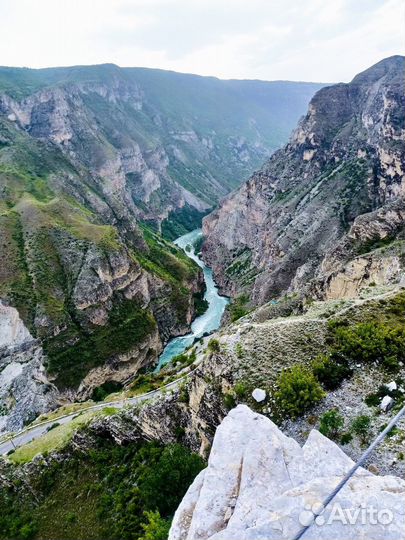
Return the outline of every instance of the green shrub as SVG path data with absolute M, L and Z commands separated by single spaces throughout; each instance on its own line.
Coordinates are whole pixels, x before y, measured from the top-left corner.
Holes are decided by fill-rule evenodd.
M 204 314 L 207 310 L 209 306 L 208 300 L 204 299 L 204 291 L 200 291 L 193 294 L 194 304 L 194 305 L 196 316 L 200 316 Z
M 181 365 L 187 366 L 193 363 L 196 359 L 196 351 L 194 348 L 190 355 L 184 353 L 177 355 L 176 356 L 172 358 L 171 363 L 174 365 L 178 363 L 183 364 Z
M 232 322 L 234 322 L 249 313 L 250 310 L 246 306 L 249 300 L 249 299 L 246 295 L 242 295 L 233 300 L 229 306 L 230 317 Z
M 398 362 L 405 359 L 405 325 L 389 325 L 384 323 L 372 322 L 358 324 L 350 327 L 336 327 L 334 330 L 336 342 L 335 349 L 336 354 L 342 355 L 345 359 L 357 362 L 379 362 L 385 367 L 390 370 L 396 370 L 399 366 Z
M 37 527 L 33 524 L 31 523 L 27 523 L 21 527 L 20 532 L 19 530 L 20 537 L 22 540 L 26 540 L 30 539 L 34 537 L 37 531 Z
M 311 407 L 320 401 L 326 395 L 318 381 L 310 370 L 302 366 L 298 365 L 282 372 L 277 381 L 278 391 L 275 393 L 276 403 L 280 411 L 294 418 L 298 417 Z
M 190 399 L 189 392 L 189 391 L 186 383 L 183 383 L 180 388 L 179 391 L 179 401 L 183 403 L 189 403 L 189 397 Z
M 233 409 L 236 405 L 236 401 L 235 396 L 231 393 L 226 393 L 224 396 L 224 404 L 227 410 L 229 410 Z
M 352 430 L 360 439 L 363 444 L 366 443 L 370 431 L 371 423 L 371 417 L 367 415 L 359 415 L 353 420 L 352 425 Z
M 192 454 L 185 448 L 176 443 L 163 448 L 156 462 L 151 461 L 148 468 L 143 471 L 140 476 L 138 485 L 142 493 L 142 498 L 146 507 L 151 509 L 155 508 L 164 516 L 171 515 L 177 508 L 182 496 L 178 496 L 185 493 L 195 477 L 205 466 L 204 462 L 201 457 L 196 454 Z
M 241 381 L 239 381 L 234 387 L 234 391 L 237 398 L 242 399 L 246 396 L 247 390 L 246 384 Z
M 351 432 L 345 432 L 347 433 L 343 433 L 341 437 L 341 444 L 343 445 L 347 444 L 351 442 L 353 438 L 353 436 Z
M 218 340 L 218 339 L 213 338 L 209 341 L 208 345 L 208 349 L 209 351 L 214 353 L 216 352 L 220 352 L 220 343 Z
M 143 531 L 143 535 L 137 539 L 139 540 L 167 540 L 170 527 L 171 521 L 167 519 L 163 519 L 158 511 L 148 511 L 144 513 L 144 515 L 147 521 L 141 524 Z
M 91 396 L 92 400 L 97 402 L 99 401 L 103 401 L 109 394 L 120 391 L 123 387 L 122 383 L 114 381 L 107 381 L 94 389 Z
M 237 358 L 241 359 L 244 357 L 245 353 L 245 352 L 241 344 L 239 343 L 237 343 L 235 347 L 235 350 Z
M 366 404 L 370 407 L 375 407 L 379 406 L 384 396 L 388 395 L 394 399 L 399 403 L 403 401 L 404 397 L 401 391 L 397 389 L 395 390 L 388 390 L 387 385 L 382 385 L 378 388 L 377 392 L 373 393 L 367 395 L 364 400 Z
M 344 419 L 342 415 L 335 409 L 331 409 L 323 414 L 321 417 L 319 431 L 325 436 L 333 439 L 337 437 L 341 429 L 344 425 Z
M 339 387 L 343 380 L 351 376 L 353 372 L 352 370 L 345 361 L 339 362 L 325 355 L 319 355 L 314 361 L 312 365 L 313 372 L 316 377 L 327 390 L 333 390 Z
M 366 396 L 364 400 L 368 407 L 375 407 L 379 405 L 381 400 L 381 399 L 378 393 L 371 393 Z

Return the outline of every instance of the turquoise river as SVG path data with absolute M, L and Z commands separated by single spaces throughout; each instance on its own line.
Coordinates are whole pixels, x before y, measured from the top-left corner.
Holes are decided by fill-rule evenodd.
M 184 352 L 196 339 L 200 338 L 205 334 L 209 334 L 219 328 L 222 316 L 229 301 L 227 297 L 219 295 L 217 288 L 212 275 L 212 270 L 205 265 L 195 252 L 194 244 L 202 235 L 201 229 L 197 229 L 180 237 L 173 242 L 185 252 L 185 253 L 200 266 L 203 271 L 206 288 L 204 298 L 208 303 L 208 308 L 205 313 L 195 319 L 191 326 L 191 333 L 180 337 L 173 338 L 166 346 L 159 359 L 159 363 L 156 369 L 157 371 L 174 357 Z

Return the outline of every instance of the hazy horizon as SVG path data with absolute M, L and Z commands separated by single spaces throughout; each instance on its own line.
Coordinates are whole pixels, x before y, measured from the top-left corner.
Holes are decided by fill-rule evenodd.
M 2 15 L 0 22 L 1 65 L 10 67 L 46 68 L 113 63 L 122 67 L 142 67 L 228 79 L 274 81 L 347 82 L 360 72 L 388 56 L 404 54 L 404 35 L 403 24 L 405 12 L 402 0 L 336 0 L 332 3 L 321 0 L 309 0 L 304 4 L 295 0 L 251 0 L 248 5 L 241 0 L 119 0 L 73 0 L 64 6 L 51 0 L 39 0 L 33 3 L 28 0 L 0 0 Z

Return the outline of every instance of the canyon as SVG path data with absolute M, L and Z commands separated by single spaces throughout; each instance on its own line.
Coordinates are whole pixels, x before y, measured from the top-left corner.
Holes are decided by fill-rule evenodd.
M 1 194 L 0 238 L 3 260 L 0 276 L 0 296 L 5 306 L 17 311 L 30 345 L 18 345 L 25 350 L 19 353 L 5 341 L 0 343 L 2 354 L 0 393 L 2 430 L 17 430 L 45 410 L 65 402 L 87 400 L 105 383 L 118 388 L 142 369 L 152 369 L 169 338 L 187 333 L 195 316 L 197 299 L 203 292 L 202 272 L 186 255 L 167 241 L 198 226 L 207 210 L 257 166 L 275 148 L 282 143 L 319 84 L 248 81 L 228 81 L 140 68 L 123 68 L 107 65 L 36 70 L 0 67 L 0 166 Z M 23 402 L 19 388 L 28 389 Z M 205 102 L 204 115 L 199 102 Z
M 23 173 L 8 169 L 3 176 L 3 246 L 8 251 L 3 269 L 0 335 L 2 369 L 3 429 L 17 430 L 39 413 L 50 431 L 0 460 L 0 500 L 7 510 L 0 539 L 12 531 L 32 530 L 32 538 L 74 537 L 98 540 L 101 536 L 138 538 L 143 532 L 171 540 L 290 538 L 303 526 L 299 516 L 318 505 L 405 403 L 405 57 L 387 58 L 358 75 L 349 83 L 321 87 L 287 142 L 244 182 L 225 181 L 222 189 L 206 198 L 171 176 L 173 190 L 150 172 L 139 182 L 142 204 L 132 196 L 133 178 L 121 159 L 118 176 L 116 146 L 107 152 L 102 130 L 88 139 L 87 128 L 95 129 L 95 118 L 69 111 L 62 122 L 49 110 L 48 92 L 66 92 L 65 79 L 61 89 L 35 89 L 33 96 L 2 97 L 4 141 L 0 154 L 5 163 L 21 159 L 25 164 L 38 151 L 49 168 L 46 179 L 30 170 Z M 335 524 L 308 530 L 308 538 L 343 536 L 347 530 L 368 539 L 400 538 L 403 533 L 405 421 L 403 417 L 350 481 L 336 501 L 351 511 L 377 502 L 377 511 L 389 508 L 393 522 L 372 526 Z M 220 327 L 211 335 L 189 334 L 204 288 L 201 266 L 191 260 L 200 249 L 221 293 L 231 297 Z M 66 100 L 81 105 L 90 91 L 115 107 L 135 91 L 112 77 L 114 90 L 101 90 L 98 84 L 89 91 L 88 73 Z M 180 243 L 185 252 L 167 240 L 176 232 L 196 228 L 194 219 L 203 219 L 203 246 Z M 174 336 L 192 339 L 187 349 L 182 346 L 158 372 L 154 370 L 162 350 Z M 121 384 L 105 396 L 98 411 L 87 410 L 94 391 L 108 381 Z M 35 115 L 40 118 L 42 98 L 47 127 L 57 126 L 57 138 L 28 126 Z M 90 155 L 80 149 L 80 129 L 86 130 L 86 139 L 93 141 Z M 200 144 L 189 130 L 176 139 L 187 145 Z M 146 110 L 147 90 L 138 91 L 138 110 Z M 89 163 L 115 154 L 105 170 Z M 79 131 L 66 131 L 66 118 L 78 118 Z M 61 414 L 72 415 L 71 424 L 57 424 Z M 142 72 L 143 76 L 171 78 L 165 73 Z M 71 408 L 56 408 L 62 402 L 82 401 Z M 208 194 L 207 179 L 195 181 Z M 211 202 L 219 206 L 203 217 Z M 177 206 L 179 189 L 186 199 Z

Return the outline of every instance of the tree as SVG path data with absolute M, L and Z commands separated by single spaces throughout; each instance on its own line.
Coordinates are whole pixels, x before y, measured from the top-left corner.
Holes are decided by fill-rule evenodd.
M 209 341 L 208 346 L 208 350 L 214 353 L 219 352 L 220 350 L 220 344 L 218 340 L 214 338 L 213 338 Z
M 185 493 L 197 474 L 205 467 L 205 463 L 199 455 L 190 453 L 187 449 L 177 444 L 173 444 L 165 447 L 156 462 L 145 469 L 139 480 L 139 485 L 146 508 L 158 510 L 163 516 L 171 515 L 176 509 L 181 498 Z
M 352 369 L 349 367 L 347 362 L 338 362 L 325 355 L 319 355 L 314 361 L 312 365 L 313 373 L 326 389 L 331 390 L 338 388 L 345 378 L 352 376 Z
M 390 325 L 378 322 L 369 322 L 367 323 L 360 323 L 351 327 L 339 327 L 335 329 L 336 345 L 335 347 L 336 353 L 349 360 L 355 361 L 372 362 L 380 362 L 387 370 L 396 371 L 399 367 L 399 362 L 404 360 L 405 356 L 405 325 Z

